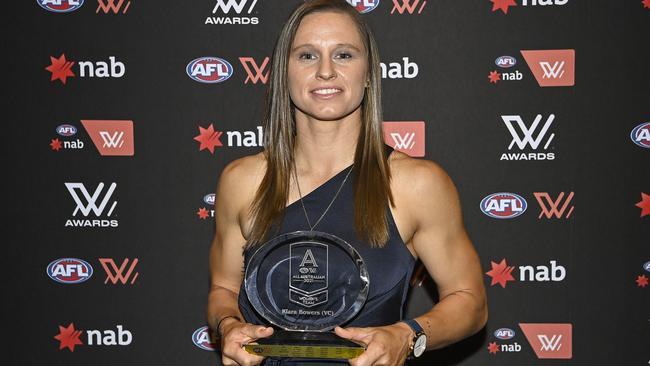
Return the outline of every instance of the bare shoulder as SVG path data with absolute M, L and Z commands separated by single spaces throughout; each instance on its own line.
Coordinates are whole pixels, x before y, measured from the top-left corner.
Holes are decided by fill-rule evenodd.
M 416 199 L 422 199 L 423 197 L 418 195 L 425 194 L 428 196 L 439 194 L 443 194 L 451 189 L 454 189 L 452 180 L 444 169 L 438 164 L 429 160 L 413 158 L 406 154 L 395 150 L 391 155 L 389 161 L 391 171 L 392 187 L 395 193 L 403 195 L 412 196 Z
M 238 211 L 246 207 L 251 203 L 264 175 L 266 167 L 266 161 L 263 152 L 255 154 L 242 157 L 228 163 L 221 173 L 219 180 L 217 196 L 217 203 L 227 204 L 229 208 Z

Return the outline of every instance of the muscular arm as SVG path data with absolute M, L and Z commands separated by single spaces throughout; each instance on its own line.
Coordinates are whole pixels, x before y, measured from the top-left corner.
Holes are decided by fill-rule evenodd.
M 448 175 L 436 164 L 426 161 L 419 161 L 416 173 L 415 183 L 408 200 L 412 219 L 415 224 L 415 230 L 411 242 L 414 250 L 436 283 L 441 300 L 428 312 L 416 318 L 427 334 L 428 349 L 436 349 L 451 344 L 477 332 L 484 326 L 487 320 L 487 306 L 479 259 L 464 229 L 457 191 Z
M 208 298 L 207 316 L 208 322 L 212 329 L 216 327 L 219 320 L 226 316 L 232 315 L 242 318 L 237 302 L 242 276 L 243 261 L 242 250 L 246 240 L 243 236 L 240 223 L 240 216 L 246 207 L 245 191 L 242 187 L 241 177 L 243 168 L 241 162 L 235 161 L 227 166 L 222 173 L 217 187 L 215 204 L 216 232 L 210 251 L 209 259 L 210 265 L 211 285 Z

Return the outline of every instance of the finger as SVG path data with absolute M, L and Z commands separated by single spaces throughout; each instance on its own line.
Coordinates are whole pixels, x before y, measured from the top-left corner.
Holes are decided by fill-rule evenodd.
M 247 352 L 244 348 L 240 348 L 238 352 L 237 359 L 239 363 L 239 365 L 246 366 L 260 365 L 263 361 L 264 357 L 252 354 Z
M 337 326 L 334 330 L 336 334 L 340 337 L 353 341 L 360 343 L 365 346 L 368 344 L 369 336 L 369 332 L 367 329 L 354 327 L 342 328 Z
M 261 338 L 265 338 L 271 336 L 273 333 L 273 327 L 268 327 L 253 325 L 248 325 L 242 329 L 242 333 L 246 336 L 250 338 L 251 340 L 255 340 Z

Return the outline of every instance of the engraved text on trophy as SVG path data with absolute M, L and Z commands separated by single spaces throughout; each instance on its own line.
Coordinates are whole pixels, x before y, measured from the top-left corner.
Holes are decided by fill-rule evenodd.
M 324 244 L 303 242 L 290 245 L 290 264 L 289 297 L 290 301 L 297 304 L 308 308 L 328 302 L 328 246 Z

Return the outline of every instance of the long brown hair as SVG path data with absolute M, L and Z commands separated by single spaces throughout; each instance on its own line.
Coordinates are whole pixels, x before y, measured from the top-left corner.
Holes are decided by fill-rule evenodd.
M 266 114 L 264 120 L 264 153 L 266 160 L 266 172 L 253 200 L 250 211 L 253 218 L 251 233 L 247 245 L 256 245 L 262 242 L 269 232 L 270 227 L 281 219 L 288 199 L 290 179 L 293 166 L 296 127 L 288 85 L 288 60 L 292 44 L 301 21 L 306 15 L 316 12 L 334 11 L 348 14 L 357 27 L 363 41 L 368 56 L 368 79 L 369 83 L 362 101 L 362 124 L 355 150 L 353 182 L 354 187 L 355 229 L 359 237 L 366 240 L 374 247 L 382 247 L 388 239 L 387 204 L 394 205 L 390 187 L 390 174 L 382 132 L 381 85 L 378 49 L 370 28 L 356 10 L 344 0 L 311 0 L 303 3 L 293 12 L 280 33 L 273 52 L 266 101 Z

